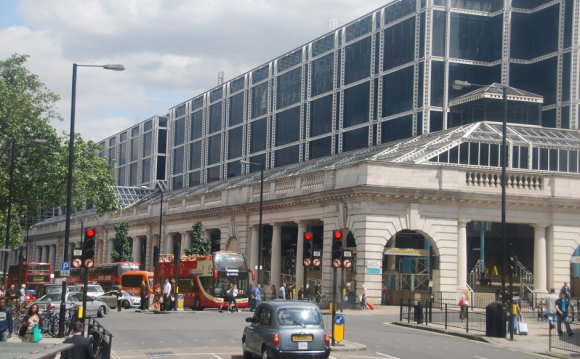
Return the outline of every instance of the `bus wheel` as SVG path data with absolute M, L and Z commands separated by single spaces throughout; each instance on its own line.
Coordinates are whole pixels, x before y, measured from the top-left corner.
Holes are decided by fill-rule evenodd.
M 204 309 L 201 306 L 200 300 L 199 297 L 196 297 L 194 301 L 194 307 L 197 311 L 198 310 L 202 311 Z

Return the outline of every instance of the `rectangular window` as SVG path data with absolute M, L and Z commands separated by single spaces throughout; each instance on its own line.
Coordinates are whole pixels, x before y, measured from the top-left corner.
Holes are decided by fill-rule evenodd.
M 210 182 L 219 181 L 221 177 L 220 174 L 221 170 L 221 166 L 216 166 L 207 169 L 207 180 L 208 184 Z
M 310 137 L 332 132 L 332 117 L 333 95 L 329 95 L 324 97 L 310 102 Z
M 235 128 L 228 131 L 228 159 L 238 158 L 242 156 L 243 138 L 243 128 L 244 127 L 240 126 Z
M 109 146 L 111 147 L 115 145 L 116 143 L 116 139 L 117 138 L 113 137 L 109 139 Z
M 267 137 L 267 118 L 262 118 L 264 119 L 257 120 L 251 123 L 251 140 L 250 147 L 252 153 L 264 150 L 266 149 Z
M 192 101 L 192 111 L 194 111 L 202 108 L 204 103 L 203 98 L 203 96 L 199 96 L 201 97 L 198 97 L 193 100 Z
M 447 13 L 444 11 L 433 11 L 432 41 L 432 51 L 434 56 L 445 56 L 446 36 L 446 27 Z
M 144 132 L 147 132 L 152 130 L 153 126 L 153 121 L 151 120 L 149 120 L 144 123 Z
M 175 117 L 178 118 L 184 116 L 185 114 L 186 109 L 186 105 L 184 104 L 183 104 L 176 107 L 175 112 Z
M 127 143 L 121 143 L 119 146 L 119 165 L 125 165 L 127 162 Z
M 129 167 L 129 185 L 132 186 L 137 186 L 138 180 L 138 164 L 136 161 L 135 163 L 131 163 Z
M 135 136 L 139 135 L 140 131 L 139 127 L 138 126 L 131 129 L 131 137 L 135 137 Z
M 301 89 L 302 68 L 298 68 L 279 76 L 277 80 L 277 108 L 280 109 L 291 105 L 296 103 L 300 101 Z
M 208 165 L 219 163 L 221 159 L 221 134 L 217 134 L 208 138 L 208 144 L 207 148 L 208 152 Z
M 156 179 L 159 180 L 164 180 L 166 177 L 166 157 L 164 156 L 157 156 L 157 166 Z
M 252 119 L 266 114 L 268 108 L 267 104 L 268 100 L 268 82 L 255 86 L 252 90 Z
M 123 142 L 127 140 L 128 136 L 126 130 L 124 133 L 123 131 L 120 135 L 120 142 Z
M 278 150 L 275 153 L 275 167 L 279 167 L 299 162 L 299 145 L 293 146 Z
M 157 152 L 161 154 L 165 154 L 166 153 L 167 145 L 167 130 L 165 129 L 159 129 L 158 132 L 158 145 Z
M 185 133 L 185 118 L 181 118 L 174 121 L 174 141 L 173 145 L 176 146 L 181 145 L 184 143 Z
M 244 93 L 240 93 L 229 98 L 229 126 L 233 126 L 237 124 L 242 123 L 243 119 L 244 107 Z
M 184 161 L 184 147 L 179 147 L 173 151 L 173 174 L 178 174 L 183 173 Z
M 192 187 L 200 184 L 201 183 L 200 176 L 200 171 L 196 171 L 189 173 L 189 187 Z
M 414 60 L 415 47 L 414 49 L 415 39 L 415 19 L 414 17 L 384 30 L 384 50 L 383 69 L 386 70 L 396 67 Z
M 142 161 L 142 173 L 141 175 L 142 179 L 142 183 L 149 183 L 151 180 L 151 158 L 147 158 Z
M 451 12 L 450 47 L 450 56 L 456 58 L 479 61 L 492 61 L 499 60 L 501 56 L 503 25 L 503 16 L 499 15 L 492 17 L 484 17 L 476 15 L 471 15 Z M 512 38 L 512 46 L 514 40 Z M 513 16 L 517 15 L 514 12 Z
M 406 116 L 404 117 L 395 119 L 387 121 L 381 123 L 381 143 L 385 143 L 405 138 L 409 138 L 412 137 L 413 120 L 411 116 Z
M 190 170 L 200 168 L 201 166 L 201 148 L 202 141 L 198 141 L 190 143 L 189 151 L 190 149 L 189 158 L 189 168 Z
M 135 161 L 138 159 L 139 155 L 139 142 L 138 138 L 133 138 L 135 139 L 131 139 L 130 144 L 131 144 L 130 153 L 130 161 Z
M 278 60 L 277 63 L 277 69 L 278 73 L 282 72 L 301 63 L 302 59 L 302 48 L 291 53 L 286 55 Z
M 347 42 L 364 35 L 371 32 L 372 28 L 372 14 L 366 17 L 351 24 L 346 27 L 346 40 Z
M 245 79 L 244 77 L 240 77 L 240 78 L 233 80 L 230 83 L 230 93 L 234 93 L 243 89 L 244 89 L 245 85 Z
M 327 137 L 316 140 L 309 142 L 309 159 L 315 159 L 323 157 L 330 156 L 332 152 L 332 145 L 331 136 Z
M 384 117 L 411 110 L 413 103 L 413 87 L 414 67 L 411 66 L 389 74 L 383 77 L 382 115 Z
M 153 147 L 152 141 L 152 137 L 153 133 L 152 132 L 148 132 L 143 135 L 143 149 L 142 147 L 143 153 L 143 157 L 147 157 L 151 155 L 152 151 L 152 145 Z
M 343 127 L 345 128 L 370 121 L 369 120 L 370 88 L 370 82 L 366 82 L 357 86 L 344 90 L 344 100 Z
M 330 54 L 312 62 L 311 81 L 311 95 L 314 96 L 327 92 L 333 89 L 334 69 L 334 54 Z
M 126 180 L 126 173 L 127 167 L 125 166 L 121 167 L 119 167 L 118 174 L 118 180 L 117 182 L 118 186 L 125 186 L 127 185 Z
M 331 50 L 334 48 L 334 34 L 330 34 L 313 42 L 312 47 L 312 56 L 315 57 L 321 54 Z
M 269 65 L 266 65 L 252 72 L 252 83 L 254 84 L 259 82 L 268 78 L 269 74 Z
M 367 37 L 346 47 L 345 66 L 345 85 L 365 78 L 370 76 L 371 43 L 371 37 Z
M 220 87 L 215 89 L 210 92 L 210 102 L 213 102 L 219 100 L 223 98 L 223 87 Z
M 570 152 L 569 150 L 569 171 L 573 173 L 577 173 L 579 168 L 578 165 L 578 151 L 571 150 Z
M 236 177 L 241 175 L 241 165 L 240 161 L 236 161 L 227 164 L 227 178 Z
M 346 132 L 343 133 L 343 152 L 351 151 L 354 150 L 368 147 L 369 143 L 368 138 L 368 127 L 365 127 Z
M 180 175 L 172 178 L 172 190 L 178 190 L 182 188 L 183 188 L 183 177 L 184 176 Z
M 409 14 L 414 12 L 416 7 L 416 0 L 403 0 L 395 2 L 390 4 L 386 7 L 385 12 L 384 23 L 388 24 L 405 16 Z
M 299 140 L 300 130 L 300 107 L 298 106 L 282 112 L 281 112 L 276 115 L 276 146 L 279 146 L 291 143 Z
M 208 133 L 213 133 L 221 130 L 222 128 L 222 102 L 217 102 L 219 103 L 214 104 L 209 107 L 209 129 Z
M 197 139 L 202 137 L 203 112 L 202 110 L 192 113 L 191 117 L 190 136 L 190 140 L 192 140 Z

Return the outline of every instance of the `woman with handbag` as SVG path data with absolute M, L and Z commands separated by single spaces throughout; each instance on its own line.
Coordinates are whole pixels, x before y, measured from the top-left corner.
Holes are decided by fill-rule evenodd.
M 469 294 L 466 290 L 462 295 L 458 303 L 458 304 L 460 308 L 460 318 L 463 323 L 467 318 L 469 303 Z
M 37 304 L 32 304 L 28 311 L 27 315 L 22 322 L 22 328 L 26 329 L 18 333 L 22 338 L 24 342 L 40 342 L 42 335 L 40 331 L 41 319 L 39 313 Z

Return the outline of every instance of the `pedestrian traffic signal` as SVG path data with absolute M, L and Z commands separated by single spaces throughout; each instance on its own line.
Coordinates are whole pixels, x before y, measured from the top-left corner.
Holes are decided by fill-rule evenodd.
M 338 268 L 342 266 L 343 252 L 342 235 L 342 231 L 340 230 L 334 230 L 332 234 L 332 263 L 335 268 Z
M 313 248 L 313 233 L 308 231 L 303 233 L 303 263 L 305 267 L 311 266 L 312 264 Z
M 509 270 L 513 273 L 515 273 L 516 269 L 516 265 L 517 259 L 514 255 L 511 255 L 509 258 Z
M 85 230 L 82 254 L 82 260 L 83 266 L 88 267 L 87 264 L 88 262 L 90 267 L 93 262 L 93 258 L 95 254 L 96 234 L 96 230 L 92 227 L 90 227 Z

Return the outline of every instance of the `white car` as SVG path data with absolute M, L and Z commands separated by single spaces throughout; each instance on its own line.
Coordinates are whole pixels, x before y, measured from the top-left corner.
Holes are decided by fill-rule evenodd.
M 88 284 L 87 287 L 87 296 L 88 298 L 92 298 L 94 299 L 104 294 L 105 292 L 101 285 L 97 284 Z M 82 285 L 78 285 L 74 287 L 76 291 L 83 292 L 83 287 Z
M 103 317 L 108 311 L 107 304 L 99 300 L 95 300 L 87 295 L 86 308 L 86 317 Z M 47 294 L 36 301 L 34 303 L 38 305 L 40 309 L 44 310 L 49 309 L 54 309 L 59 310 L 61 298 L 61 293 L 50 293 L 52 294 Z M 83 298 L 83 292 L 68 292 L 66 295 L 66 299 L 67 307 L 69 308 L 73 306 L 82 306 Z
M 141 301 L 140 297 L 134 296 L 126 291 L 122 291 L 123 297 L 122 306 L 124 309 L 135 308 L 140 307 Z M 117 308 L 117 291 L 109 291 L 98 297 L 98 300 L 104 302 L 111 308 Z

